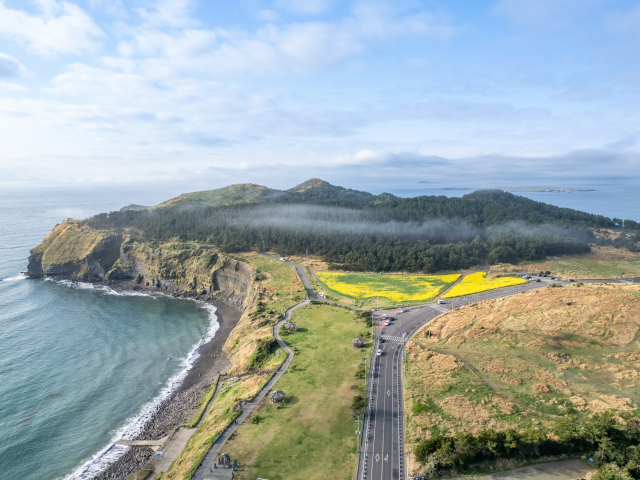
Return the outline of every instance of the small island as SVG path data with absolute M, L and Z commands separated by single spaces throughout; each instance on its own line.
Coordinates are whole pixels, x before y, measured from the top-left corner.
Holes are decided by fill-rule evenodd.
M 516 188 L 503 189 L 506 191 L 511 192 L 542 192 L 565 193 L 588 192 L 595 191 L 595 189 L 589 189 L 567 188 L 561 188 L 539 187 L 520 187 Z

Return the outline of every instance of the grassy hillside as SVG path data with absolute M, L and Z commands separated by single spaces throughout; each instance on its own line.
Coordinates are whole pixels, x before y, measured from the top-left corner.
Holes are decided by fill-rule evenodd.
M 264 201 L 274 199 L 285 194 L 283 192 L 254 184 L 236 184 L 218 189 L 183 194 L 160 204 L 153 208 L 160 208 L 172 206 L 200 205 L 205 206 L 224 206 L 247 203 L 260 203 Z
M 246 263 L 251 267 L 254 277 L 250 290 L 247 294 L 246 309 L 237 326 L 232 330 L 223 348 L 234 364 L 230 370 L 232 377 L 221 384 L 221 390 L 199 428 L 190 440 L 182 453 L 160 479 L 190 479 L 191 458 L 195 458 L 193 465 L 194 470 L 206 454 L 217 435 L 226 429 L 229 424 L 238 416 L 239 412 L 232 409 L 240 399 L 254 397 L 268 381 L 271 375 L 285 359 L 272 334 L 273 325 L 281 319 L 286 310 L 303 299 L 302 285 L 294 270 L 287 265 L 257 254 L 247 254 L 238 259 Z
M 31 253 L 43 253 L 42 261 L 44 264 L 59 265 L 76 265 L 81 260 L 90 255 L 107 271 L 118 260 L 120 252 L 120 245 L 122 241 L 122 236 L 103 231 L 98 231 L 87 227 L 83 227 L 81 222 L 77 220 L 67 219 L 55 226 L 51 233 L 43 240 L 41 244 L 31 250 Z
M 365 380 L 354 377 L 363 359 L 371 354 L 371 341 L 367 341 L 367 348 L 363 350 L 352 348 L 352 339 L 367 330 L 365 326 L 352 320 L 352 313 L 342 309 L 320 305 L 310 305 L 295 311 L 292 318 L 298 328 L 296 332 L 282 336 L 296 354 L 288 372 L 276 383 L 276 388 L 285 392 L 287 400 L 282 409 L 270 404 L 267 398 L 253 414 L 252 421 L 241 426 L 232 440 L 224 448 L 234 458 L 239 458 L 240 468 L 235 477 L 241 480 L 264 478 L 272 480 L 299 479 L 319 480 L 350 479 L 355 472 L 357 458 L 351 402 L 354 396 L 362 392 Z
M 640 277 L 640 253 L 634 253 L 622 248 L 609 247 L 594 247 L 590 253 L 575 255 L 570 255 L 559 257 L 548 257 L 547 259 L 530 262 L 521 262 L 517 266 L 501 264 L 492 266 L 491 273 L 499 273 L 524 271 L 531 272 L 550 271 L 552 275 L 564 278 L 587 279 L 614 279 Z
M 530 427 L 550 432 L 559 420 L 575 410 L 582 416 L 614 409 L 619 414 L 636 411 L 640 396 L 640 354 L 638 331 L 640 327 L 640 285 L 589 285 L 585 284 L 543 289 L 501 299 L 484 301 L 443 315 L 421 329 L 407 347 L 405 408 L 407 425 L 407 443 L 410 451 L 421 440 L 439 435 L 478 434 L 484 429 L 524 431 Z

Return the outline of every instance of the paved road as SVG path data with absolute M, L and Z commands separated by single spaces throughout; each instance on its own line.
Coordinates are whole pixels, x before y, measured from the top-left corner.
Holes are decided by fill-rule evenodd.
M 409 307 L 404 314 L 398 310 L 385 312 L 397 319 L 388 326 L 384 326 L 383 311 L 373 312 L 374 318 L 376 348 L 370 363 L 368 416 L 365 423 L 362 449 L 359 461 L 358 478 L 364 480 L 398 480 L 406 478 L 404 443 L 404 424 L 402 376 L 402 360 L 406 343 L 418 329 L 436 317 L 454 308 L 484 300 L 504 297 L 545 287 L 552 283 L 569 284 L 569 282 L 554 281 L 543 277 L 540 283 L 533 282 L 485 293 L 448 300 L 447 304 L 432 303 L 420 306 Z M 378 358 L 375 353 L 377 347 L 383 352 Z

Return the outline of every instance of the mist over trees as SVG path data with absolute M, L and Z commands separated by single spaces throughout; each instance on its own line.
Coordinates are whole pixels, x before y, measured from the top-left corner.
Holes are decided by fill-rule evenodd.
M 405 199 L 386 194 L 376 195 L 331 186 L 290 193 L 259 204 L 242 204 L 212 207 L 193 205 L 160 208 L 142 211 L 123 211 L 100 214 L 87 220 L 89 226 L 99 229 L 128 229 L 147 241 L 190 241 L 212 244 L 226 252 L 254 250 L 271 250 L 283 255 L 310 253 L 344 269 L 359 271 L 386 271 L 429 272 L 464 269 L 478 264 L 483 254 L 488 253 L 491 263 L 543 258 L 548 255 L 559 255 L 587 252 L 596 240 L 588 227 L 614 227 L 612 219 L 569 209 L 556 207 L 501 191 L 480 191 L 458 198 L 439 196 L 425 196 Z

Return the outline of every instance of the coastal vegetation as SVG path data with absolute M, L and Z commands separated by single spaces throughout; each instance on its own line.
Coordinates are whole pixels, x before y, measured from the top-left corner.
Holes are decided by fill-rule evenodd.
M 382 299 L 383 304 L 387 302 L 407 304 L 425 302 L 430 301 L 453 284 L 461 276 L 458 274 L 435 276 L 391 275 L 378 275 L 350 274 L 327 272 L 318 272 L 314 275 L 323 286 L 331 292 L 357 301 L 359 305 L 374 299 Z
M 191 428 L 195 427 L 202 417 L 205 411 L 207 406 L 211 400 L 216 390 L 218 384 L 219 378 L 206 390 L 204 395 L 197 406 L 194 412 L 190 421 L 183 425 L 187 428 Z
M 253 413 L 253 419 L 258 418 L 257 422 L 249 421 L 239 426 L 233 438 L 224 447 L 232 458 L 241 459 L 235 478 L 242 479 L 268 478 L 273 480 L 295 478 L 315 479 L 336 478 L 350 478 L 355 472 L 357 461 L 354 415 L 354 398 L 366 398 L 363 375 L 358 375 L 363 365 L 363 358 L 369 359 L 373 342 L 368 338 L 363 349 L 352 348 L 352 340 L 368 329 L 363 323 L 356 323 L 348 310 L 324 305 L 309 305 L 293 311 L 292 318 L 298 329 L 290 334 L 281 329 L 282 338 L 295 353 L 291 366 L 274 387 L 286 393 L 285 402 L 282 406 L 270 404 L 267 397 Z M 357 404 L 355 414 L 361 414 L 361 405 Z
M 274 251 L 281 255 L 311 253 L 324 260 L 334 269 L 381 272 L 433 272 L 466 269 L 478 264 L 488 248 L 488 258 L 493 263 L 541 259 L 549 255 L 564 255 L 588 252 L 596 239 L 590 228 L 616 228 L 616 223 L 608 218 L 544 204 L 501 191 L 478 191 L 459 198 L 427 196 L 403 199 L 389 194 L 374 195 L 333 186 L 316 178 L 288 191 L 281 192 L 254 185 L 237 185 L 218 190 L 185 195 L 149 210 L 140 211 L 130 210 L 96 215 L 83 224 L 95 230 L 118 232 L 131 231 L 147 242 L 188 242 L 211 245 L 226 253 L 255 250 Z
M 407 448 L 428 472 L 456 469 L 460 471 L 495 468 L 494 458 L 511 458 L 520 461 L 552 454 L 590 454 L 599 466 L 614 461 L 621 468 L 634 469 L 635 455 L 628 447 L 638 442 L 640 427 L 636 419 L 640 397 L 640 356 L 637 345 L 640 328 L 640 285 L 594 285 L 584 284 L 536 290 L 509 297 L 476 303 L 440 316 L 417 332 L 407 346 L 407 363 L 405 367 L 405 411 Z
M 486 278 L 486 272 L 477 272 L 465 276 L 457 285 L 442 296 L 442 298 L 450 298 L 475 294 L 515 285 L 519 285 L 528 282 L 522 278 L 514 277 Z
M 303 286 L 294 269 L 287 265 L 256 253 L 248 253 L 236 259 L 250 266 L 253 276 L 248 288 L 245 312 L 225 342 L 224 349 L 233 364 L 230 370 L 231 377 L 221 382 L 220 389 L 205 417 L 180 456 L 160 478 L 185 480 L 189 479 L 204 457 L 218 435 L 224 431 L 237 417 L 241 411 L 233 409 L 240 400 L 254 397 L 268 381 L 286 358 L 286 354 L 277 345 L 273 337 L 273 326 L 282 319 L 286 310 L 303 299 Z
M 578 255 L 570 255 L 558 257 L 552 256 L 542 260 L 522 262 L 516 266 L 505 264 L 497 264 L 491 267 L 490 274 L 516 273 L 522 271 L 533 273 L 543 271 L 549 271 L 551 276 L 559 276 L 564 279 L 572 278 L 577 279 L 618 279 L 640 277 L 640 252 L 631 252 L 626 249 L 609 246 L 592 248 L 591 252 Z

